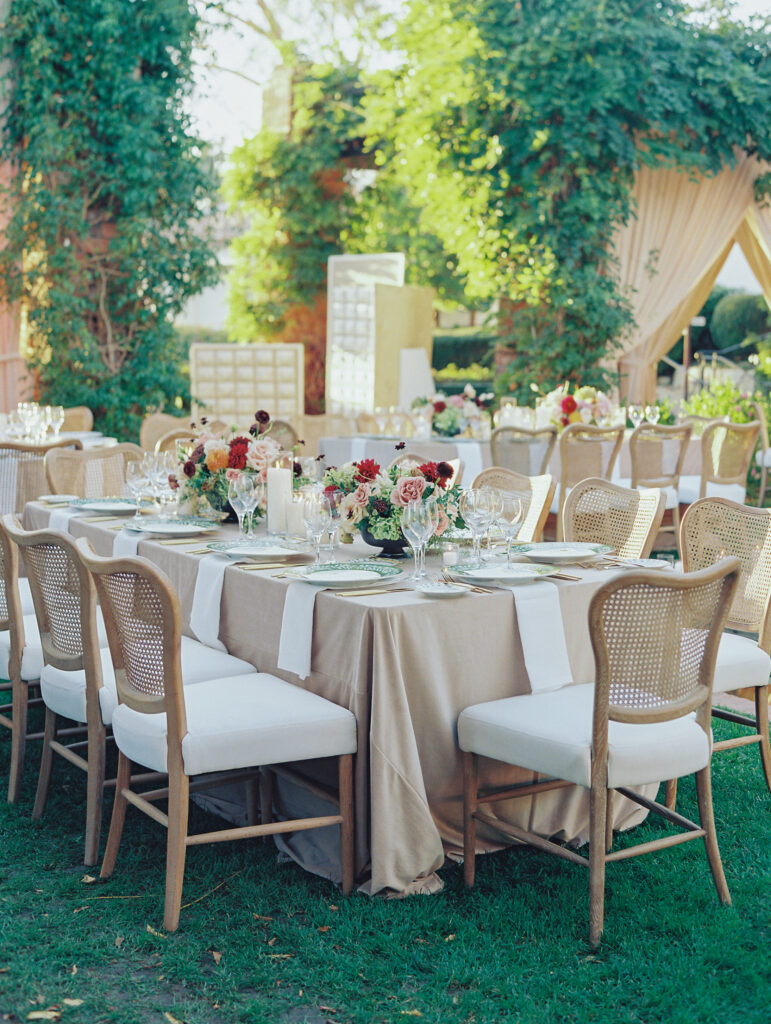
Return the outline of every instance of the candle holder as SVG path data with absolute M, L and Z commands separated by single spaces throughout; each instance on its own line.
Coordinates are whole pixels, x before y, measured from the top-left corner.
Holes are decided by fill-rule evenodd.
M 267 533 L 274 537 L 285 533 L 287 528 L 287 506 L 292 500 L 293 452 L 281 450 L 270 459 L 267 471 L 267 499 Z

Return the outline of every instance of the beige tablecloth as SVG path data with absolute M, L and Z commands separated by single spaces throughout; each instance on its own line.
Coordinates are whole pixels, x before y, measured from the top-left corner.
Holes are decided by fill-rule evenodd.
M 462 761 L 456 743 L 456 719 L 464 706 L 529 691 L 512 594 L 508 591 L 436 601 L 411 593 L 344 599 L 327 590 L 317 594 L 310 675 L 304 682 L 276 668 L 286 581 L 233 566 L 225 571 L 221 605 L 220 637 L 230 652 L 350 709 L 358 720 L 358 751 L 356 767 L 356 861 L 368 891 L 407 890 L 415 879 L 427 879 L 427 889 L 437 882 L 431 874 L 442 865 L 446 852 L 462 846 Z M 530 829 L 566 840 L 585 840 L 588 835 L 588 800 L 585 791 L 570 787 L 498 805 L 498 812 Z M 610 574 L 594 572 L 580 582 L 559 582 L 561 607 L 574 681 L 580 683 L 593 679 L 593 662 L 587 628 L 587 607 L 594 591 Z M 166 571 L 179 591 L 187 632 L 198 558 L 177 547 L 144 540 L 138 551 Z M 312 871 L 339 878 L 337 836 L 320 830 L 291 837 L 290 853 Z M 69 525 L 73 536 L 87 536 L 100 554 L 111 554 L 115 533 L 106 526 L 75 519 Z M 616 827 L 631 826 L 645 817 L 639 807 L 618 797 L 613 803 Z M 482 780 L 496 785 L 529 775 L 500 765 L 488 765 Z M 35 502 L 27 506 L 24 519 L 28 529 L 46 526 L 51 512 Z M 480 849 L 492 849 L 501 838 L 480 828 Z M 372 554 L 359 540 L 346 554 Z M 224 527 L 218 532 L 225 539 L 236 527 Z

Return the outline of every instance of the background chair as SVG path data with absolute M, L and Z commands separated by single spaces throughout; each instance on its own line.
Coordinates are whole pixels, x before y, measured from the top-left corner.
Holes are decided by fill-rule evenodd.
M 272 420 L 270 426 L 268 436 L 277 442 L 284 451 L 293 451 L 298 443 L 298 435 L 295 429 L 288 421 L 282 420 Z
M 589 477 L 610 480 L 622 444 L 624 433 L 623 426 L 612 428 L 578 424 L 571 424 L 562 431 L 559 441 L 560 446 L 561 476 L 557 495 L 550 511 L 557 512 L 557 539 L 562 539 L 563 506 L 570 489 L 582 480 Z
M 115 864 L 128 802 L 167 827 L 166 891 L 164 925 L 171 932 L 178 926 L 186 849 L 189 845 L 341 825 L 342 891 L 349 892 L 353 884 L 353 829 L 352 756 L 356 749 L 356 720 L 351 713 L 312 693 L 267 674 L 254 671 L 224 680 L 215 678 L 183 689 L 179 650 L 181 639 L 181 610 L 169 578 L 141 558 L 103 559 L 92 554 L 81 540 L 78 547 L 84 563 L 93 574 L 106 620 L 120 703 L 112 715 L 113 733 L 120 753 L 115 801 L 101 876 L 110 878 Z M 189 790 L 218 781 L 224 771 L 230 779 L 253 775 L 255 767 L 331 756 L 338 760 L 339 814 L 273 822 L 270 771 L 264 775 L 261 823 L 192 835 L 188 833 Z M 131 761 L 169 774 L 169 787 L 141 793 L 130 787 Z M 168 813 L 157 810 L 152 801 L 168 798 Z M 191 782 L 191 775 L 209 777 Z
M 553 498 L 556 486 L 551 475 L 525 476 L 503 467 L 493 466 L 479 473 L 470 486 L 479 488 L 487 486 L 519 497 L 522 504 L 522 524 L 517 535 L 517 541 L 540 542 Z
M 94 421 L 93 413 L 88 407 L 82 406 L 64 408 L 64 420 L 61 430 L 69 432 L 88 432 L 92 430 Z
M 710 704 L 717 646 L 738 576 L 738 560 L 725 559 L 715 566 L 689 576 L 638 571 L 613 578 L 595 593 L 589 609 L 589 624 L 596 666 L 596 682 L 483 703 L 463 710 L 458 721 L 458 741 L 464 758 L 464 875 L 467 886 L 474 885 L 477 820 L 505 835 L 589 868 L 590 940 L 596 947 L 603 933 L 605 864 L 702 837 L 720 902 L 731 903 L 721 863 L 712 809 L 710 763 Z M 590 843 L 588 860 L 572 850 L 480 810 L 480 805 L 571 784 L 590 790 Z M 615 790 L 686 831 L 612 852 L 612 797 Z M 630 789 L 695 772 L 700 825 Z M 480 756 L 531 770 L 551 781 L 523 785 L 490 794 L 478 791 L 476 762 Z
M 658 489 L 642 490 L 622 487 L 604 480 L 589 478 L 578 483 L 566 498 L 563 510 L 563 535 L 565 540 L 611 545 L 620 558 L 641 558 L 649 556 L 663 517 L 665 501 L 664 493 Z
M 360 412 L 356 418 L 356 432 L 360 434 L 379 434 L 378 424 L 373 414 L 368 412 Z
M 665 496 L 665 512 L 671 512 L 671 522 L 661 526 L 660 530 L 674 533 L 674 539 L 679 552 L 679 529 L 680 525 L 678 489 L 683 464 L 692 433 L 692 425 L 688 423 L 675 426 L 643 423 L 634 430 L 630 438 L 630 451 L 632 470 L 631 480 L 622 479 L 618 481 L 621 485 L 636 488 L 660 488 Z
M 0 441 L 0 514 L 11 513 L 21 514 L 27 502 L 34 500 L 47 491 L 48 487 L 44 464 L 45 455 L 52 450 L 65 449 L 81 451 L 83 446 L 79 440 L 65 439 L 42 444 L 29 444 L 21 442 Z
M 754 448 L 760 433 L 760 424 L 757 420 L 744 424 L 721 422 L 712 422 L 705 427 L 701 437 L 702 472 L 700 477 L 688 475 L 681 476 L 679 490 L 679 500 L 681 504 L 689 504 L 701 497 L 719 496 L 741 503 L 745 502 L 747 475 Z
M 768 469 L 771 465 L 771 445 L 769 441 L 768 424 L 764 409 L 760 403 L 753 401 L 754 417 L 760 424 L 759 448 L 755 453 L 755 460 L 760 469 L 761 475 L 757 505 L 762 508 L 767 486 Z
M 53 494 L 73 494 L 85 498 L 123 496 L 126 490 L 126 466 L 131 462 L 141 460 L 145 454 L 139 446 L 129 443 L 122 443 L 109 448 L 84 451 L 75 451 L 58 448 L 46 453 L 44 464 L 48 487 Z
M 771 670 L 771 521 L 771 510 L 752 508 L 720 498 L 705 498 L 694 502 L 684 514 L 681 529 L 681 544 L 684 569 L 689 572 L 711 565 L 726 554 L 740 560 L 739 576 L 726 624 L 729 629 L 754 634 L 756 639 L 732 633 L 723 633 L 718 651 L 714 687 L 715 695 L 734 691 L 755 701 L 755 718 L 714 707 L 713 717 L 737 723 L 752 729 L 751 734 L 715 742 L 713 752 L 754 743 L 759 744 L 762 766 L 767 786 L 771 792 L 771 748 L 769 744 L 769 674 Z M 667 799 L 674 805 L 674 785 Z
M 729 416 L 715 417 L 704 416 L 692 414 L 693 415 L 677 416 L 677 425 L 690 425 L 692 429 L 692 436 L 697 437 L 702 436 L 705 428 L 713 423 L 728 422 Z
M 140 447 L 146 452 L 154 452 L 157 441 L 172 430 L 192 428 L 188 417 L 180 417 L 158 412 L 147 415 L 140 426 Z
M 538 429 L 510 426 L 502 426 L 494 429 L 491 434 L 491 453 L 494 466 L 512 470 L 523 476 L 537 476 L 547 473 L 550 460 L 556 444 L 558 435 L 556 427 Z
M 175 428 L 162 435 L 156 442 L 154 452 L 158 454 L 169 451 L 176 452 L 178 444 L 193 446 L 195 431 L 191 428 Z

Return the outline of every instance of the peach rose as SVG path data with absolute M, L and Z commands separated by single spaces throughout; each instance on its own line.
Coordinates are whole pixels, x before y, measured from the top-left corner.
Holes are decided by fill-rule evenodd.
M 362 483 L 351 493 L 352 503 L 362 509 L 366 509 L 371 493 L 371 485 L 367 483 Z
M 405 507 L 411 501 L 421 499 L 427 484 L 426 480 L 422 477 L 401 477 L 397 483 L 391 494 L 390 499 L 393 504 L 400 507 Z

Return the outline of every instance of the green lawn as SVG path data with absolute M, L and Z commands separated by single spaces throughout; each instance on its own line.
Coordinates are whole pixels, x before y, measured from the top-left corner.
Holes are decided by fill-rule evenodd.
M 755 747 L 720 756 L 714 766 L 716 816 L 733 908 L 718 905 L 700 843 L 608 867 L 605 942 L 596 954 L 587 943 L 587 873 L 532 850 L 515 850 L 479 859 L 477 889 L 465 892 L 458 866 L 445 866 L 443 894 L 398 901 L 342 896 L 331 884 L 277 860 L 272 842 L 251 841 L 190 850 L 180 931 L 168 936 L 162 933 L 164 831 L 130 807 L 116 873 L 109 883 L 90 882 L 81 863 L 84 776 L 58 760 L 49 808 L 41 825 L 29 823 L 38 749 L 33 745 L 23 801 L 15 809 L 0 803 L 0 1021 L 58 1019 L 75 1024 L 175 1024 L 374 1022 L 563 1022 L 619 1024 L 766 1024 L 771 1018 L 771 800 L 760 775 Z M 695 817 L 693 785 L 683 782 L 678 806 Z M 645 824 L 635 832 L 650 837 L 660 826 Z M 7 758 L 7 732 L 0 741 Z

